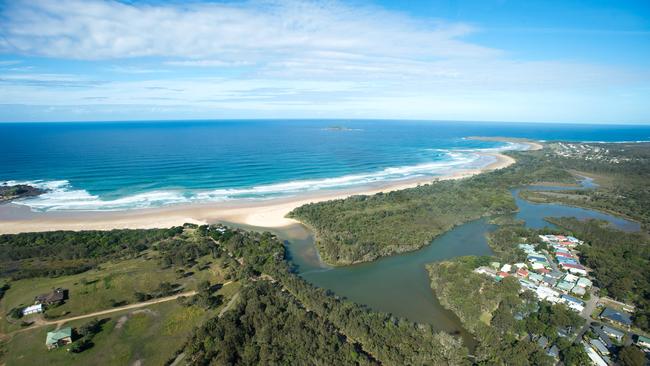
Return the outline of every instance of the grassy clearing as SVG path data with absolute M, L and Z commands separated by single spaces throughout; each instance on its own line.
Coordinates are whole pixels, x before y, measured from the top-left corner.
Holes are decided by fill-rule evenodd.
M 170 301 L 145 308 L 117 313 L 101 318 L 104 323 L 101 330 L 93 339 L 94 347 L 77 354 L 69 352 L 64 348 L 48 351 L 44 344 L 46 333 L 54 327 L 45 327 L 15 334 L 6 345 L 5 361 L 7 365 L 68 365 L 72 364 L 89 365 L 129 365 L 139 360 L 142 365 L 161 365 L 173 356 L 176 350 L 180 348 L 190 334 L 191 330 L 219 309 L 207 311 L 194 306 L 188 307 L 182 306 L 176 301 Z M 77 327 L 84 324 L 89 320 L 79 320 L 66 325 Z
M 123 305 L 136 302 L 134 292 L 150 293 L 155 291 L 163 281 L 181 286 L 183 291 L 194 290 L 200 281 L 208 280 L 212 283 L 223 282 L 223 276 L 220 270 L 220 261 L 207 257 L 201 258 L 195 267 L 178 272 L 173 268 L 161 269 L 157 259 L 147 253 L 139 258 L 115 262 L 104 263 L 96 269 L 76 275 L 51 278 L 33 278 L 10 282 L 11 287 L 0 302 L 0 332 L 5 333 L 20 329 L 20 322 L 34 320 L 42 315 L 34 315 L 25 317 L 19 321 L 13 321 L 5 318 L 11 308 L 33 304 L 35 295 L 49 292 L 54 288 L 61 287 L 69 289 L 69 298 L 63 305 L 48 309 L 45 313 L 48 318 L 69 317 L 112 308 L 116 305 Z

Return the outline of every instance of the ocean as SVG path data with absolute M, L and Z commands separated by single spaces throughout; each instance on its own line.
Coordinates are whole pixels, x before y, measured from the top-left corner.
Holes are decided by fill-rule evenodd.
M 47 194 L 15 202 L 36 211 L 121 210 L 197 202 L 214 202 L 238 199 L 267 199 L 317 191 L 358 187 L 370 184 L 444 175 L 461 169 L 485 167 L 495 159 L 480 153 L 524 149 L 522 144 L 471 140 L 467 136 L 494 136 L 521 137 L 540 140 L 601 141 L 650 141 L 650 126 L 464 122 L 417 121 L 309 120 L 242 120 L 238 121 L 197 121 L 66 123 L 0 123 L 0 184 L 26 183 L 49 189 Z

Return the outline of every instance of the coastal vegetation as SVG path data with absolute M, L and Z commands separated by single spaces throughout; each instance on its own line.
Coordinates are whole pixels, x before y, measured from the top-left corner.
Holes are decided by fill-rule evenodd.
M 538 151 L 513 153 L 518 162 L 510 167 L 464 179 L 439 181 L 414 188 L 369 196 L 355 196 L 345 199 L 310 204 L 299 207 L 290 213 L 290 217 L 300 220 L 314 229 L 317 235 L 317 247 L 322 258 L 330 264 L 340 265 L 374 260 L 379 257 L 417 249 L 429 244 L 432 239 L 455 226 L 480 217 L 515 212 L 516 206 L 509 189 L 520 185 L 543 181 L 575 182 L 575 178 L 567 171 L 550 166 Z
M 151 240 L 144 242 L 145 247 L 135 250 L 117 239 L 112 245 L 96 245 L 96 236 L 85 232 L 47 233 L 39 234 L 43 242 L 51 242 L 56 238 L 66 238 L 76 246 L 92 248 L 92 254 L 82 258 L 93 258 L 97 264 L 84 272 L 72 274 L 44 272 L 45 277 L 29 271 L 29 276 L 3 277 L 9 286 L 0 304 L 5 315 L 11 308 L 31 302 L 35 295 L 63 285 L 70 290 L 70 298 L 62 305 L 47 309 L 45 319 L 60 319 L 122 305 L 176 292 L 178 288 L 198 290 L 198 294 L 192 297 L 149 306 L 141 310 L 112 313 L 99 320 L 103 326 L 85 343 L 71 345 L 78 353 L 57 350 L 47 351 L 42 343 L 46 332 L 55 326 L 35 327 L 30 323 L 40 315 L 28 315 L 26 324 L 16 320 L 4 325 L 2 332 L 7 335 L 6 352 L 0 359 L 15 364 L 63 364 L 93 359 L 93 364 L 124 364 L 148 359 L 160 364 L 171 361 L 181 353 L 190 364 L 295 363 L 322 364 L 435 364 L 466 365 L 468 352 L 458 337 L 434 331 L 429 325 L 418 324 L 344 300 L 323 289 L 314 287 L 295 274 L 287 261 L 283 243 L 273 234 L 229 229 L 222 226 L 188 226 L 169 231 L 147 230 L 140 232 Z M 29 261 L 32 256 L 45 263 L 49 259 L 35 246 L 12 261 Z M 26 246 L 25 234 L 3 236 L 4 245 L 9 248 Z M 167 323 L 182 321 L 182 329 L 169 340 Z M 74 327 L 81 327 L 93 318 L 66 323 Z M 152 356 L 150 344 L 163 347 L 164 351 Z M 181 257 L 175 246 L 186 247 Z M 61 260 L 53 254 L 51 261 Z M 225 276 L 231 277 L 226 287 Z M 128 237 L 128 232 L 117 236 Z
M 506 168 L 455 181 L 440 181 L 410 189 L 367 196 L 355 196 L 345 199 L 309 204 L 296 209 L 288 215 L 312 227 L 317 235 L 317 247 L 322 258 L 330 264 L 341 265 L 374 260 L 379 257 L 421 248 L 438 235 L 461 223 L 484 216 L 503 214 L 517 210 L 508 190 L 530 184 L 548 182 L 574 185 L 578 175 L 596 176 L 599 186 L 595 189 L 582 189 L 555 191 L 521 190 L 522 197 L 540 202 L 557 202 L 607 211 L 640 221 L 647 232 L 650 221 L 650 189 L 646 183 L 650 178 L 650 143 L 630 144 L 588 144 L 550 143 L 543 150 L 508 153 L 518 162 Z

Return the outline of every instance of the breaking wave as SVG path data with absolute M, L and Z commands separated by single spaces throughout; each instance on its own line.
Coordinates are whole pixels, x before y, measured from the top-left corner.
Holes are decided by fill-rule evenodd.
M 463 169 L 475 169 L 484 167 L 494 162 L 496 158 L 485 153 L 509 150 L 524 150 L 527 145 L 510 143 L 503 147 L 488 149 L 455 150 L 429 149 L 426 150 L 444 152 L 444 160 L 414 165 L 393 167 L 386 168 L 380 171 L 347 175 L 329 178 L 293 181 L 242 188 L 227 188 L 207 190 L 159 190 L 137 193 L 114 199 L 104 198 L 73 186 L 68 180 L 44 181 L 40 180 L 30 181 L 7 181 L 6 184 L 27 184 L 48 190 L 43 195 L 13 201 L 13 203 L 27 206 L 36 211 L 111 211 L 158 207 L 177 204 L 205 202 L 217 202 L 240 199 L 265 199 L 290 196 L 307 192 L 360 187 L 368 185 L 407 180 L 420 177 L 434 177 L 448 174 Z

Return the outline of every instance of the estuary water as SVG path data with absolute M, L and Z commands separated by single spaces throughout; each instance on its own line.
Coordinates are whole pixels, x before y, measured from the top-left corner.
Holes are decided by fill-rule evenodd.
M 439 304 L 432 291 L 425 265 L 429 263 L 466 255 L 491 255 L 492 251 L 487 244 L 486 235 L 497 227 L 484 218 L 460 225 L 435 239 L 431 244 L 419 250 L 383 258 L 377 261 L 341 267 L 330 267 L 320 261 L 314 245 L 314 239 L 307 229 L 297 225 L 279 235 L 287 240 L 291 260 L 297 267 L 300 274 L 303 278 L 317 286 L 328 289 L 355 302 L 367 305 L 373 309 L 401 316 L 413 321 L 432 324 L 436 329 L 460 335 L 471 345 L 472 339 L 463 328 L 458 318 Z M 519 210 L 516 214 L 516 219 L 523 220 L 527 227 L 540 228 L 553 226 L 544 220 L 545 217 L 557 217 L 572 216 L 581 219 L 597 219 L 607 221 L 618 229 L 628 231 L 638 231 L 640 227 L 638 223 L 601 212 L 558 204 L 533 204 L 518 197 L 520 188 L 511 191 Z M 529 188 L 558 190 L 565 189 L 575 189 L 575 187 L 546 187 L 531 187 Z M 583 188 L 588 189 L 595 186 L 589 178 L 583 181 Z

